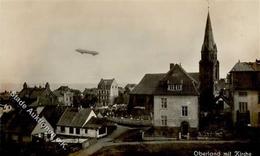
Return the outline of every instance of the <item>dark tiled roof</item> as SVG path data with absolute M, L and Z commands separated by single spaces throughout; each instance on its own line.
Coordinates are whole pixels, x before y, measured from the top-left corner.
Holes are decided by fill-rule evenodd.
M 5 132 L 9 133 L 13 133 L 26 135 L 30 135 L 37 124 L 37 123 L 27 112 L 20 110 L 17 109 L 17 110 L 7 113 L 4 114 L 1 119 L 3 126 Z M 44 108 L 39 115 L 41 118 L 42 116 L 52 125 L 50 126 L 55 127 L 57 123 L 65 108 L 63 107 L 49 106 L 45 106 Z
M 133 90 L 130 94 L 149 95 L 198 95 L 198 73 L 192 73 L 190 74 L 185 71 L 180 65 L 176 64 L 175 64 L 173 68 L 168 72 L 165 74 L 161 73 L 159 74 L 146 74 L 140 82 Z M 181 91 L 176 92 L 172 91 L 167 91 L 167 84 L 165 84 L 168 80 L 172 83 L 181 83 L 182 80 L 183 82 L 183 90 Z
M 127 88 L 132 88 L 136 86 L 136 84 L 128 84 L 124 87 Z
M 90 94 L 94 95 L 97 94 L 97 88 L 85 88 L 84 92 L 83 90 L 83 95 Z
M 173 68 L 170 69 L 170 70 L 160 82 L 155 91 L 154 94 L 159 95 L 197 95 L 199 94 L 198 89 L 198 82 L 181 67 L 180 65 L 176 64 L 175 64 Z M 168 84 L 182 84 L 182 90 L 178 91 L 169 91 L 167 90 Z
M 7 113 L 6 113 L 2 116 L 1 120 L 4 121 L 3 124 L 3 128 L 4 132 L 9 133 L 13 133 L 26 135 L 30 135 L 33 130 L 37 124 L 37 123 L 29 114 L 24 111 L 20 110 L 16 111 L 14 111 Z
M 115 79 L 101 79 L 98 85 L 98 88 L 107 88 L 107 89 L 111 87 L 112 84 Z
M 56 90 L 65 91 L 70 91 L 70 88 L 67 86 L 61 86 Z
M 166 74 L 160 73 L 158 74 L 146 74 L 139 83 L 130 93 L 131 94 L 139 94 L 150 95 L 154 94 L 154 92 L 159 82 Z
M 97 129 L 103 127 L 101 126 L 105 126 L 107 121 L 103 119 L 95 117 L 92 117 L 84 126 L 84 128 L 92 128 Z
M 192 72 L 188 73 L 192 78 L 198 82 L 199 82 L 199 72 Z
M 31 88 L 27 87 L 29 88 L 23 88 L 18 95 L 22 100 L 24 100 L 27 105 L 32 106 L 42 106 L 53 105 L 57 105 L 60 103 L 58 103 L 56 95 L 48 88 L 41 88 L 37 87 Z
M 245 62 L 239 62 L 235 64 L 231 71 L 231 72 L 246 71 L 254 71 L 254 69 L 249 63 Z
M 57 125 L 61 126 L 78 127 L 82 127 L 89 116 L 92 110 L 91 109 L 83 108 L 66 108 L 66 109 L 59 120 L 57 124 Z
M 61 106 L 45 106 L 41 113 L 41 115 L 45 117 L 45 118 L 51 125 L 51 126 L 55 127 L 66 108 L 67 107 Z

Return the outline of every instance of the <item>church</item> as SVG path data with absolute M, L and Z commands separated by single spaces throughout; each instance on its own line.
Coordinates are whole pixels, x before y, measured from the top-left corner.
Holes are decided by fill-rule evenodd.
M 128 107 L 131 114 L 137 116 L 141 116 L 145 119 L 149 119 L 151 120 L 155 130 L 155 134 L 170 136 L 178 138 L 187 138 L 195 136 L 200 124 L 206 124 L 202 122 L 213 112 L 215 105 L 215 96 L 217 92 L 217 85 L 219 78 L 219 62 L 217 59 L 217 47 L 213 35 L 209 11 L 208 13 L 206 23 L 204 38 L 201 51 L 201 59 L 199 63 L 199 73 L 194 73 L 186 72 L 180 64 L 175 64 L 171 63 L 169 71 L 165 73 L 158 73 L 146 74 L 137 86 L 132 91 L 130 94 L 129 106 Z

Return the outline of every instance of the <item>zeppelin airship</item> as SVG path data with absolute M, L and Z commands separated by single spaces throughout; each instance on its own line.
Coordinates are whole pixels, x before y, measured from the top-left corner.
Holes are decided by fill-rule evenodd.
M 76 52 L 78 52 L 82 54 L 90 54 L 94 56 L 100 54 L 96 51 L 92 51 L 83 49 L 76 49 Z

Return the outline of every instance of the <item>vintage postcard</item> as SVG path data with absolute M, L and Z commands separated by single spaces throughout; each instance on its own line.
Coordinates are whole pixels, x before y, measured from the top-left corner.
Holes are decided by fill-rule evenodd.
M 130 156 L 136 155 L 173 156 L 260 156 L 260 0 L 254 0 L 0 0 L 0 139 L 0 155 L 35 156 Z

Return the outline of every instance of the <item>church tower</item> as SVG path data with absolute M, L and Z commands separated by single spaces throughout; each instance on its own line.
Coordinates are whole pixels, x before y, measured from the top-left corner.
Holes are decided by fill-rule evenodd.
M 214 40 L 213 34 L 209 12 L 208 12 L 205 31 L 204 40 L 202 46 L 201 55 L 201 59 L 199 63 L 199 69 L 200 89 L 200 111 L 203 112 L 211 112 L 214 106 L 214 100 L 215 86 L 219 79 L 219 62 L 217 59 L 217 48 L 216 44 Z

